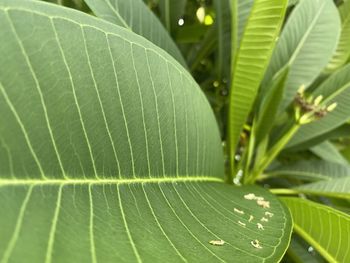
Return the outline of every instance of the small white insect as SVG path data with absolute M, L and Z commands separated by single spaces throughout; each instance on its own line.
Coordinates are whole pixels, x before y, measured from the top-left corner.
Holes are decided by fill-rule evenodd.
M 270 208 L 270 202 L 269 201 L 261 200 L 257 200 L 257 204 L 262 207 L 265 208 Z
M 234 210 L 235 212 L 240 214 L 244 214 L 244 211 L 240 210 L 236 208 L 234 208 Z
M 212 245 L 221 246 L 225 244 L 226 243 L 222 240 L 212 240 L 208 242 Z
M 262 224 L 258 223 L 257 224 L 258 229 L 263 230 L 264 230 L 264 228 Z
M 263 247 L 259 244 L 261 243 L 257 240 L 253 240 L 252 242 L 251 240 L 251 245 L 256 248 L 260 249 Z
M 262 217 L 260 221 L 263 222 L 268 222 L 268 219 L 264 217 Z
M 264 200 L 264 197 L 261 197 L 257 196 L 256 195 L 255 200 L 262 200 L 260 201 Z
M 254 218 L 251 214 L 248 221 L 251 222 Z
M 240 221 L 238 221 L 239 225 L 243 226 L 244 228 L 246 225 L 246 224 Z
M 250 193 L 245 195 L 244 194 L 244 198 L 248 200 L 254 200 L 256 197 L 254 193 Z
M 267 211 L 265 212 L 265 216 L 267 216 L 271 218 L 274 214 Z

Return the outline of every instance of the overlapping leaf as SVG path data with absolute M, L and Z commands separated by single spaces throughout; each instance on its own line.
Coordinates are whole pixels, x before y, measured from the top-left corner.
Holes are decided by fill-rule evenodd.
M 292 214 L 295 231 L 309 243 L 329 262 L 348 262 L 350 259 L 350 246 L 349 248 L 350 237 L 349 233 L 350 229 L 350 216 L 329 207 L 298 198 L 283 198 L 282 200 L 287 204 Z
M 290 67 L 289 76 L 286 83 L 284 102 L 282 108 L 292 101 L 298 88 L 303 84 L 307 86 L 312 83 L 327 64 L 336 48 L 340 32 L 340 19 L 336 8 L 332 0 L 315 0 L 313 1 L 302 1 L 297 5 L 288 19 L 275 49 L 264 81 L 265 87 L 275 74 L 287 65 Z
M 220 138 L 210 106 L 192 78 L 171 56 L 143 38 L 125 29 L 78 12 L 38 2 L 15 0 L 0 1 L 0 38 L 7 40 L 0 43 L 0 164 L 0 262 L 131 262 L 194 261 L 200 258 L 204 262 L 220 262 L 236 260 L 263 262 L 275 262 L 280 260 L 289 242 L 291 227 L 289 213 L 274 196 L 257 187 L 234 188 L 223 183 L 223 159 Z M 264 196 L 270 203 L 271 209 L 265 209 L 242 197 L 249 192 Z M 249 214 L 258 220 L 268 211 L 275 214 L 262 230 L 257 228 L 257 221 L 249 222 Z M 209 240 L 225 240 L 224 246 L 211 246 Z M 263 249 L 254 248 L 250 242 L 259 239 Z M 234 208 L 241 210 L 244 214 L 235 212 Z
M 142 0 L 130 0 L 126 1 L 110 0 L 85 0 L 95 15 L 110 22 L 126 28 L 138 34 L 143 36 L 166 51 L 179 61 L 183 66 L 187 65 L 185 61 L 176 45 L 168 33 L 155 15 L 147 7 Z

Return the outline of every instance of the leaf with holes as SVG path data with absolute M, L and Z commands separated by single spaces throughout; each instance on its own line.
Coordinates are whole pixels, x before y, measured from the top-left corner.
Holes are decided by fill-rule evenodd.
M 223 183 L 224 163 L 219 133 L 214 116 L 204 95 L 187 71 L 167 53 L 145 39 L 128 30 L 88 15 L 42 2 L 15 0 L 2 0 L 0 4 L 0 38 L 7 40 L 0 43 L 0 208 L 0 262 L 142 262 L 174 262 L 189 261 L 215 262 L 236 261 L 275 262 L 280 260 L 288 245 L 291 233 L 291 219 L 288 210 L 270 193 L 259 187 L 234 187 Z M 270 201 L 270 208 L 261 208 L 256 202 L 244 199 L 244 195 L 252 192 Z M 257 222 L 267 210 L 274 214 L 263 230 L 257 228 Z M 250 242 L 258 239 L 263 249 L 254 248 Z M 212 246 L 209 241 L 223 240 L 223 246 Z M 248 222 L 251 214 L 257 221 Z

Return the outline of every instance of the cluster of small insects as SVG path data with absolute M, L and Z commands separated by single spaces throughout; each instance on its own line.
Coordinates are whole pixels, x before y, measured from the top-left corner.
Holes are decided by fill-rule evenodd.
M 320 119 L 326 116 L 327 114 L 335 109 L 338 103 L 333 103 L 328 106 L 322 104 L 323 96 L 321 95 L 317 96 L 314 100 L 312 96 L 305 96 L 305 85 L 301 85 L 294 99 L 296 120 L 301 124 L 306 124 L 313 121 Z
M 270 202 L 264 199 L 264 197 L 257 196 L 253 193 L 251 193 L 244 195 L 245 200 L 249 200 L 256 201 L 257 205 L 265 209 L 270 207 Z M 259 220 L 261 221 L 256 223 L 258 230 L 264 230 L 264 227 L 262 223 L 267 223 L 269 220 L 269 218 L 272 218 L 274 214 L 268 211 L 264 211 L 264 216 Z M 209 243 L 216 246 L 223 246 L 226 242 L 222 240 L 210 240 Z M 259 249 L 263 248 L 261 245 L 259 240 L 255 239 L 249 243 L 255 248 Z M 245 215 L 245 211 L 235 208 L 232 210 L 236 213 L 241 215 Z M 241 221 L 238 221 L 238 225 L 245 228 L 247 224 Z M 253 222 L 254 218 L 254 216 L 253 215 L 249 215 L 248 223 L 249 221 L 249 223 Z

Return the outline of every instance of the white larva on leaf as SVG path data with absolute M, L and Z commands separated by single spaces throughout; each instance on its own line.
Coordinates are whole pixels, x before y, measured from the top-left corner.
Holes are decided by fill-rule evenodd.
M 260 221 L 263 222 L 268 222 L 268 219 L 264 217 L 262 217 Z
M 257 222 L 257 226 L 259 230 L 264 230 L 264 228 L 262 224 L 258 223 Z
M 240 210 L 236 208 L 234 208 L 234 210 L 235 212 L 240 214 L 244 214 L 244 211 Z
M 259 244 L 261 243 L 257 240 L 253 240 L 252 242 L 251 240 L 251 245 L 256 248 L 260 249 L 263 247 Z
M 266 211 L 265 214 L 265 216 L 267 216 L 271 218 L 274 214 L 270 212 Z
M 225 244 L 226 243 L 222 240 L 212 240 L 208 242 L 212 245 L 221 246 Z
M 244 194 L 244 198 L 248 200 L 254 200 L 256 197 L 254 193 L 250 193 L 245 195 Z
M 246 225 L 246 224 L 240 221 L 238 221 L 239 225 L 243 226 L 244 228 Z
M 251 222 L 254 218 L 251 214 L 248 221 Z
M 270 208 L 270 202 L 269 201 L 261 200 L 257 200 L 257 204 L 262 207 L 265 208 Z

